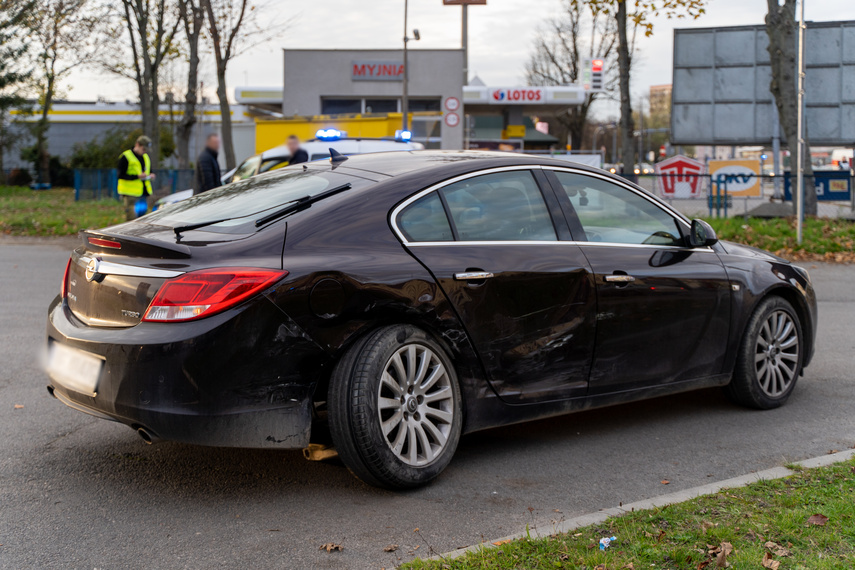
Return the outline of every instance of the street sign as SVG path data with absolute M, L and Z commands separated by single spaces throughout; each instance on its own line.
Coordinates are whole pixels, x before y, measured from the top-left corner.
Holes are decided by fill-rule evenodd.
M 445 115 L 444 121 L 446 125 L 450 127 L 456 127 L 460 122 L 460 116 L 456 113 L 450 112 Z
M 755 159 L 747 160 L 711 160 L 708 165 L 712 183 L 718 185 L 719 191 L 735 197 L 761 196 L 760 172 L 760 161 Z
M 460 100 L 456 97 L 450 96 L 445 99 L 445 108 L 449 111 L 453 111 L 451 112 L 457 111 L 460 107 Z
M 604 91 L 604 67 L 605 63 L 603 58 L 598 57 L 596 58 L 584 58 L 583 63 L 581 82 L 585 90 L 589 92 L 600 92 Z
M 699 196 L 701 187 L 700 180 L 705 168 L 704 163 L 681 155 L 677 155 L 656 164 L 655 169 L 661 184 L 661 196 L 668 198 L 695 198 Z
M 818 201 L 834 201 L 849 202 L 852 198 L 852 189 L 851 184 L 852 180 L 848 171 L 814 171 L 814 185 Z M 792 176 L 785 176 L 784 192 L 785 200 L 792 201 L 792 187 L 791 189 Z M 806 188 L 809 188 L 809 182 L 806 178 Z
M 508 125 L 502 132 L 502 139 L 509 139 L 524 138 L 526 133 L 526 129 L 525 125 Z

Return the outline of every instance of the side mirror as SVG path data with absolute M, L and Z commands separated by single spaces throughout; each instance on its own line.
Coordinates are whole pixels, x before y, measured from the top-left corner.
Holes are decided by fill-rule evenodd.
M 688 240 L 690 247 L 706 247 L 711 246 L 716 243 L 718 239 L 714 230 L 707 222 L 699 219 L 692 220 L 690 234 Z

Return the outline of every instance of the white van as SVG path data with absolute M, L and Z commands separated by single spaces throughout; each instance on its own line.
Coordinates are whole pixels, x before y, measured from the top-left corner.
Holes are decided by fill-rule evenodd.
M 424 150 L 424 145 L 420 143 L 390 139 L 331 137 L 327 140 L 313 139 L 302 144 L 301 148 L 309 154 L 309 161 L 321 160 L 329 158 L 331 148 L 343 155 L 350 155 L 376 152 L 418 150 Z M 287 145 L 282 145 L 248 158 L 235 168 L 225 173 L 222 177 L 222 183 L 227 184 L 289 165 L 290 155 Z M 188 199 L 193 196 L 193 190 L 189 189 L 166 196 L 155 203 L 153 210 Z

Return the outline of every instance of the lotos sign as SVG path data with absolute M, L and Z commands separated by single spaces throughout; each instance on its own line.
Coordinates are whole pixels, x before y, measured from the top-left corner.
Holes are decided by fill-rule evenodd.
M 401 81 L 404 73 L 404 67 L 402 61 L 352 60 L 351 80 L 356 81 Z
M 718 186 L 719 192 L 725 192 L 729 195 L 741 197 L 748 196 L 761 196 L 760 173 L 760 160 L 709 160 L 709 171 L 712 183 Z
M 491 89 L 488 96 L 489 102 L 496 104 L 515 104 L 538 103 L 543 102 L 545 98 L 543 88 L 533 87 L 522 87 L 518 88 L 501 88 Z
M 704 169 L 704 163 L 681 155 L 677 155 L 656 164 L 655 168 L 661 184 L 661 196 L 669 198 L 695 198 L 699 196 L 701 186 L 700 182 Z

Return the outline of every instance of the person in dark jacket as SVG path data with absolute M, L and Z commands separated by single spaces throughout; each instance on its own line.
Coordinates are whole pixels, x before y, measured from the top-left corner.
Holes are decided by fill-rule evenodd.
M 206 139 L 206 145 L 200 154 L 196 162 L 195 173 L 194 194 L 198 194 L 221 186 L 221 182 L 222 176 L 217 158 L 220 145 L 220 137 L 216 134 L 210 134 Z
M 306 151 L 300 147 L 300 139 L 295 135 L 290 135 L 287 140 L 287 144 L 291 157 L 288 163 L 291 165 L 308 162 L 309 157 L 307 151 Z

